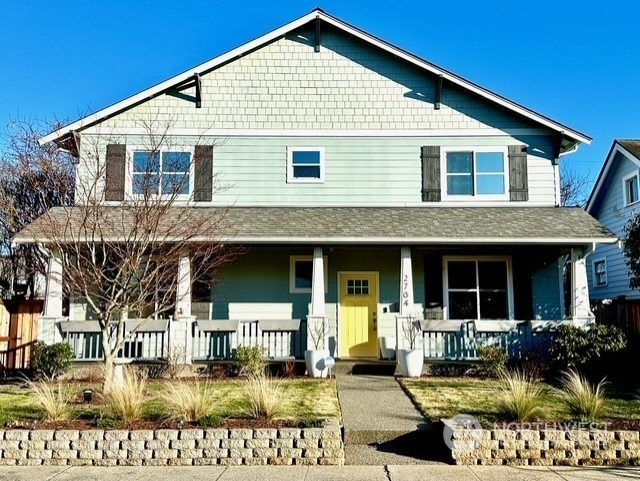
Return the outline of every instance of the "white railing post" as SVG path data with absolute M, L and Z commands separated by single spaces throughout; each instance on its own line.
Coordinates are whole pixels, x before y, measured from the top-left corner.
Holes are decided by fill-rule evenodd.
M 168 356 L 181 355 L 180 361 L 184 364 L 192 364 L 193 354 L 193 324 L 195 321 L 195 316 L 182 316 L 175 320 L 169 320 Z
M 189 317 L 192 315 L 191 310 L 192 299 L 191 292 L 191 270 L 190 259 L 187 255 L 180 258 L 178 268 L 177 296 L 176 309 L 176 318 Z

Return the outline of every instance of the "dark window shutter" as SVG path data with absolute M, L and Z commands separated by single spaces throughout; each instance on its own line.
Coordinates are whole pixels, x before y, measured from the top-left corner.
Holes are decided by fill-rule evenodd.
M 124 201 L 125 180 L 126 158 L 126 145 L 122 144 L 108 144 L 106 152 L 105 192 L 105 201 Z
M 439 202 L 441 199 L 441 180 L 440 157 L 440 146 L 423 146 L 421 149 L 422 171 L 422 200 L 426 202 Z
M 520 145 L 513 145 L 508 147 L 509 163 L 509 183 L 510 201 L 528 201 L 528 185 L 527 162 L 527 150 L 526 146 Z
M 194 200 L 198 202 L 208 202 L 212 200 L 213 182 L 213 145 L 196 145 L 194 152 L 194 170 L 195 174 L 194 183 Z

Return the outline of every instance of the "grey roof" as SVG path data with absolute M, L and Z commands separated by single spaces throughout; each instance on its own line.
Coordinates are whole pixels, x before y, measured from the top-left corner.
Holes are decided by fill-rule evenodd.
M 241 243 L 280 243 L 287 244 L 320 242 L 324 243 L 383 244 L 502 243 L 533 243 L 576 245 L 597 242 L 616 242 L 616 236 L 580 208 L 532 207 L 443 207 L 437 206 L 401 207 L 210 207 L 185 206 L 169 208 L 162 224 L 169 231 L 178 227 L 183 232 L 197 230 L 197 239 L 217 239 Z M 14 241 L 20 243 L 46 241 L 55 230 L 57 241 L 65 235 L 77 236 L 81 225 L 87 225 L 85 209 L 81 207 L 59 208 L 52 209 L 18 234 Z M 132 238 L 130 231 L 135 230 L 132 209 L 114 206 L 104 206 L 94 218 L 99 219 L 101 235 L 114 239 L 121 235 L 126 239 Z
M 632 154 L 640 161 L 640 140 L 616 140 L 620 145 Z

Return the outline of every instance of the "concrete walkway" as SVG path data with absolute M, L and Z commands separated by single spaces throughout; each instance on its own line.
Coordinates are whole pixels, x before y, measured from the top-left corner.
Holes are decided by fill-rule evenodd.
M 592 481 L 606 481 L 619 479 L 640 480 L 640 468 L 636 467 L 631 468 L 603 467 L 599 468 L 553 467 L 503 467 L 427 465 L 413 466 L 391 466 L 293 466 L 289 467 L 271 466 L 252 467 L 248 466 L 228 467 L 215 466 L 207 467 L 29 467 L 0 467 L 0 480 L 13 481 L 83 481 L 87 480 L 170 481 L 185 479 L 192 481 L 270 481 L 274 480 L 301 481 L 425 481 L 438 480 L 455 481 L 460 480 L 489 481 Z
M 441 433 L 427 425 L 424 419 L 414 406 L 393 376 L 339 374 L 336 376 L 338 393 L 344 426 L 345 454 L 347 465 L 394 465 L 446 463 L 450 461 L 449 452 L 444 449 Z

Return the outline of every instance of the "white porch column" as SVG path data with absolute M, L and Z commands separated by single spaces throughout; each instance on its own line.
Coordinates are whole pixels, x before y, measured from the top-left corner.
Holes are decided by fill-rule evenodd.
M 176 317 L 180 317 L 191 316 L 191 270 L 190 259 L 187 255 L 180 258 L 178 269 L 177 297 L 176 308 Z
M 168 355 L 177 359 L 180 364 L 191 364 L 192 360 L 192 348 L 193 344 L 192 333 L 192 326 L 195 321 L 195 317 L 191 315 L 191 265 L 189 256 L 184 256 L 179 259 L 177 277 L 178 275 L 176 305 L 176 320 L 170 321 L 169 330 Z
M 324 259 L 322 247 L 315 247 L 313 252 L 312 273 L 311 303 L 309 316 L 307 316 L 307 349 L 316 349 L 314 348 L 324 349 L 328 349 L 328 329 L 325 305 L 325 286 Z
M 586 258 L 581 249 L 574 248 L 571 251 L 572 271 L 571 269 L 572 276 L 571 280 L 572 288 L 572 298 L 571 313 L 574 321 L 595 318 L 590 308 L 590 303 L 588 287 L 588 283 L 586 265 Z
M 325 300 L 324 293 L 325 295 L 324 282 L 324 266 L 323 249 L 320 247 L 315 247 L 313 257 L 312 281 L 311 304 L 311 316 L 325 316 Z
M 63 303 L 63 284 L 62 282 L 63 268 L 59 252 L 56 251 L 51 253 L 48 262 L 47 281 L 43 315 L 46 317 L 62 317 Z
M 396 350 L 410 348 L 408 336 L 410 334 L 408 330 L 413 326 L 408 324 L 416 320 L 409 320 L 415 316 L 414 307 L 414 297 L 411 250 L 411 247 L 401 247 L 401 254 L 400 279 L 400 299 L 399 314 L 396 320 Z M 421 336 L 415 336 L 416 348 L 421 346 Z
M 52 251 L 49 258 L 46 280 L 46 287 L 43 313 L 40 317 L 38 323 L 38 340 L 49 344 L 53 344 L 62 341 L 62 337 L 57 326 L 63 315 L 63 268 L 59 251 Z
M 401 316 L 405 317 L 414 315 L 414 303 L 413 279 L 412 270 L 412 266 L 411 251 L 410 247 L 401 247 L 401 282 L 400 289 L 401 295 L 399 312 Z

